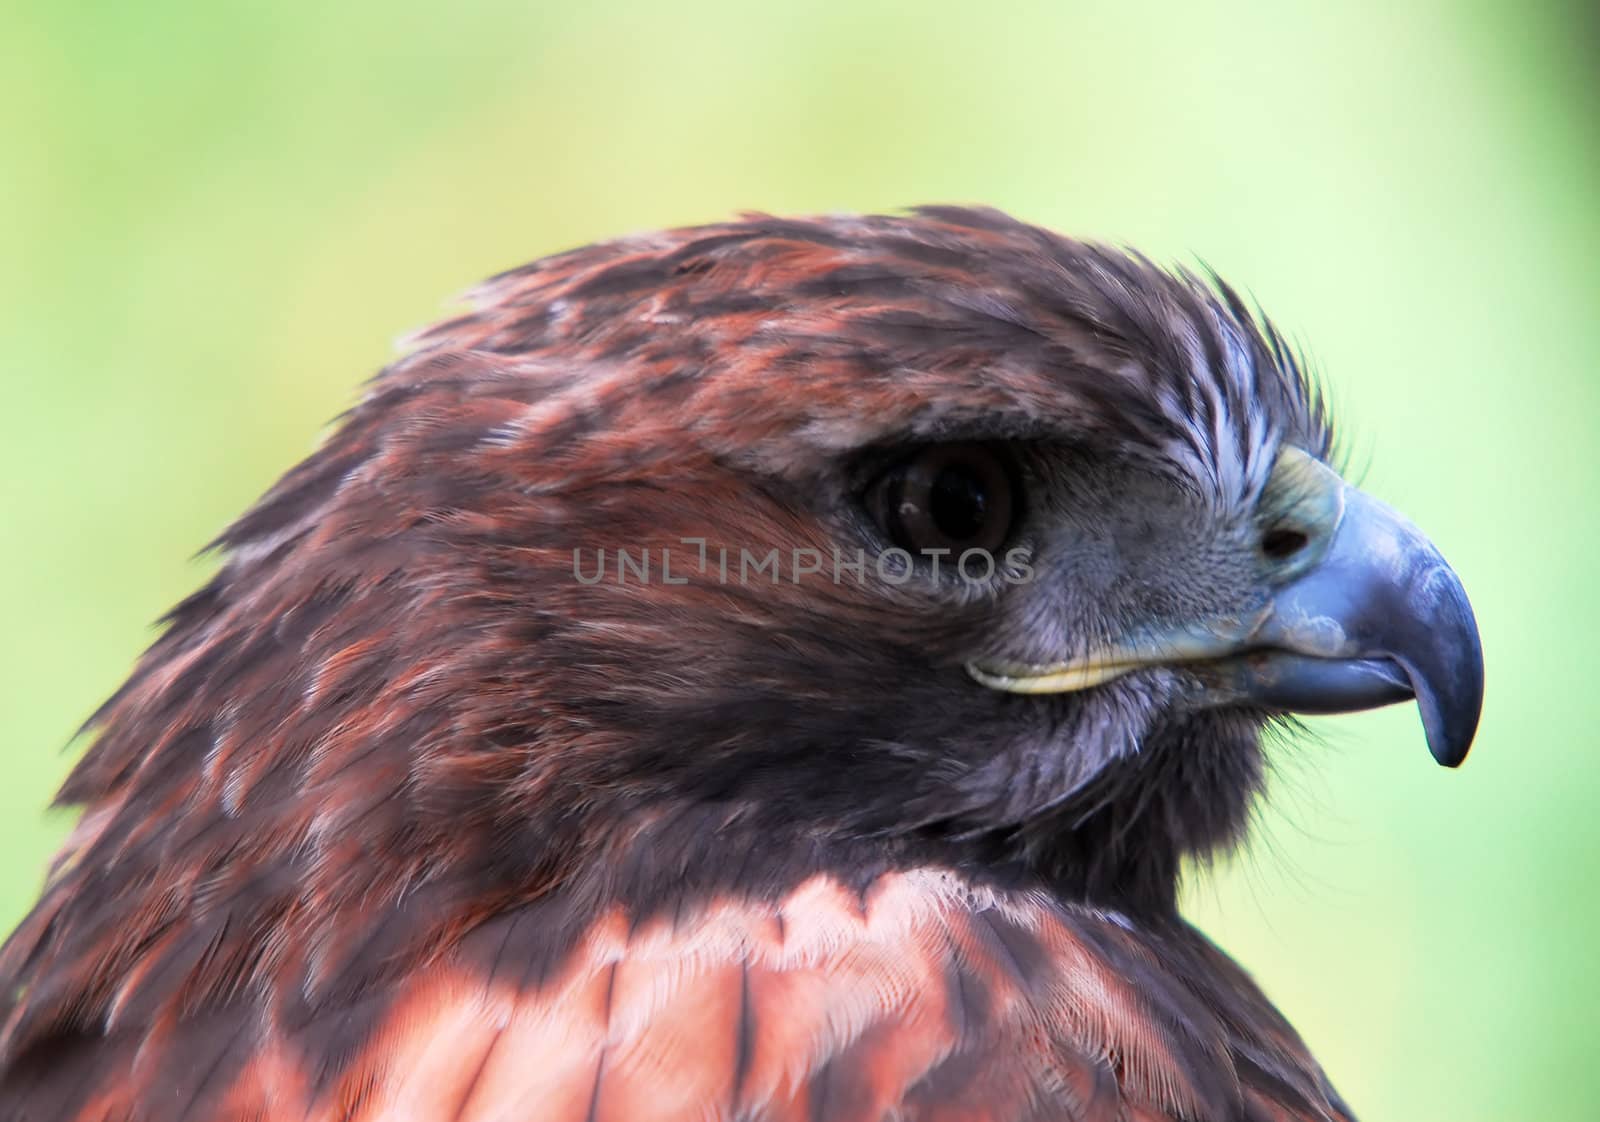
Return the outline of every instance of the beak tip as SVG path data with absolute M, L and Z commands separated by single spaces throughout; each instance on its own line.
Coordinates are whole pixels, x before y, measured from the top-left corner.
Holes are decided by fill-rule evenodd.
M 1474 706 L 1469 718 L 1464 714 L 1458 714 L 1454 720 L 1432 721 L 1424 714 L 1424 722 L 1429 748 L 1437 763 L 1447 768 L 1457 768 L 1465 761 L 1474 740 L 1478 723 L 1478 712 Z
M 1463 745 L 1446 741 L 1436 741 L 1430 740 L 1429 744 L 1431 753 L 1439 765 L 1451 769 L 1459 768 L 1465 760 L 1471 744 Z
M 1382 504 L 1355 491 L 1347 503 L 1348 542 L 1335 541 L 1335 550 L 1344 544 L 1343 569 L 1333 568 L 1343 591 L 1357 590 L 1364 607 L 1349 615 L 1350 628 L 1365 652 L 1390 657 L 1402 668 L 1416 698 L 1431 754 L 1440 766 L 1456 768 L 1465 760 L 1478 729 L 1484 690 L 1484 667 L 1481 641 L 1475 617 L 1461 581 L 1437 550 L 1416 528 Z M 1374 567 L 1373 558 L 1394 558 L 1396 567 L 1390 573 Z
M 1483 670 L 1480 652 L 1473 650 L 1475 657 L 1464 661 L 1439 692 L 1433 683 L 1417 681 L 1418 702 L 1430 751 L 1440 765 L 1451 768 L 1459 767 L 1465 760 L 1474 740 L 1480 722 L 1483 693 Z

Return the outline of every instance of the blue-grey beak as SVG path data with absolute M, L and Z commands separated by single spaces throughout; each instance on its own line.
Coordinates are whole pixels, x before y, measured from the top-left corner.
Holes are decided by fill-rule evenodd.
M 1474 617 L 1461 582 L 1429 540 L 1402 515 L 1356 489 L 1343 486 L 1343 512 L 1323 557 L 1271 599 L 1270 611 L 1248 639 L 1249 650 L 1224 668 L 1218 687 L 1269 707 L 1308 713 L 1353 711 L 1416 697 L 1431 753 L 1440 764 L 1455 767 L 1464 760 L 1478 726 L 1484 685 L 1482 651 Z
M 1484 680 L 1481 646 L 1473 614 L 1460 581 L 1430 541 L 1399 513 L 1350 486 L 1323 463 L 1296 448 L 1285 448 L 1279 458 L 1262 505 L 1291 532 L 1297 546 L 1267 566 L 1264 601 L 1238 615 L 1134 634 L 1065 662 L 1049 664 L 974 662 L 966 668 L 977 681 L 993 689 L 1033 695 L 1090 689 L 1147 666 L 1184 664 L 1200 683 L 1201 705 L 1248 704 L 1286 712 L 1344 713 L 1416 698 L 1431 752 L 1440 764 L 1455 767 L 1466 757 L 1480 717 Z

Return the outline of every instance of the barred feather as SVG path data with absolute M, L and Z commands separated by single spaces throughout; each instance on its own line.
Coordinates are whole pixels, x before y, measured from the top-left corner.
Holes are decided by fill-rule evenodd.
M 1254 496 L 1280 443 L 1328 452 L 1327 415 L 1277 334 L 1228 291 L 984 211 L 934 207 L 907 217 L 746 220 L 589 246 L 496 277 L 376 379 L 323 447 L 291 471 L 219 539 L 224 568 L 168 617 L 166 631 L 89 725 L 96 738 L 59 797 L 85 809 L 34 910 L 0 951 L 0 1119 L 791 1119 L 1336 1119 L 1348 1117 L 1298 1040 L 1245 977 L 1175 915 L 1178 861 L 1237 839 L 1259 778 L 1259 714 L 1207 714 L 1175 727 L 1154 695 L 1112 689 L 1094 706 L 974 696 L 959 667 L 975 633 L 1022 629 L 987 597 L 934 599 L 880 581 L 739 585 L 687 566 L 685 583 L 574 580 L 574 551 L 743 548 L 827 551 L 859 537 L 852 501 L 860 456 L 925 440 L 1008 439 L 1139 463 L 1176 477 L 1220 520 Z

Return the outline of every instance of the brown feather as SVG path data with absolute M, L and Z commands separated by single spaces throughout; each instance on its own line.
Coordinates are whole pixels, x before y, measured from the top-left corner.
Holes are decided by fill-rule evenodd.
M 1325 411 L 1276 333 L 1225 290 L 986 212 L 941 207 L 907 217 L 747 220 L 590 246 L 501 275 L 376 379 L 330 438 L 222 535 L 223 570 L 169 615 L 166 631 L 92 721 L 95 740 L 59 796 L 85 810 L 32 911 L 0 951 L 0 1119 L 160 1122 L 237 1118 L 854 1119 L 1344 1118 L 1301 1042 L 1241 973 L 1175 916 L 1178 862 L 1237 839 L 1259 778 L 1258 715 L 1206 718 L 1172 732 L 1154 706 L 1121 694 L 1115 712 L 1030 708 L 972 694 L 959 666 L 973 635 L 1026 622 L 992 617 L 993 595 L 934 599 L 884 581 L 715 580 L 719 549 L 829 550 L 862 539 L 849 497 L 859 457 L 908 443 L 978 436 L 1084 449 L 1193 476 L 1196 511 L 1219 519 L 1254 492 L 1279 441 L 1327 452 Z M 685 582 L 574 580 L 575 551 L 684 550 L 688 538 L 714 559 Z

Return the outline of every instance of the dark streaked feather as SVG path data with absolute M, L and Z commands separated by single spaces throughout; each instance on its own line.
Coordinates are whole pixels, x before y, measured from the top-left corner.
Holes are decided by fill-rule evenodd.
M 601 1033 L 597 985 L 556 993 L 603 936 L 631 947 L 667 915 L 683 951 L 712 904 L 732 909 L 702 984 L 672 1016 L 639 1021 L 641 1037 L 667 1050 L 720 1040 L 726 1069 L 685 1070 L 722 1088 L 729 1111 L 760 1118 L 731 1088 L 779 1101 L 765 1045 L 809 993 L 814 1019 L 856 1006 L 904 965 L 920 983 L 893 1008 L 929 1014 L 907 1028 L 866 1004 L 867 1026 L 783 1084 L 793 1102 L 904 1101 L 930 1117 L 988 1118 L 1139 1116 L 1233 1117 L 1249 1108 L 1334 1118 L 1319 1071 L 1251 985 L 1171 914 L 1178 858 L 1236 838 L 1259 775 L 1250 716 L 1174 728 L 1130 705 L 1123 728 L 1083 714 L 967 695 L 956 642 L 983 606 L 969 599 L 906 617 L 895 589 L 582 584 L 572 579 L 572 550 L 706 542 L 827 549 L 855 526 L 839 496 L 853 456 L 892 445 L 959 438 L 1063 441 L 1203 479 L 1215 499 L 1250 490 L 1279 441 L 1327 451 L 1326 412 L 1276 332 L 1227 290 L 985 211 L 934 207 L 909 217 L 747 220 L 584 247 L 501 275 L 376 379 L 326 442 L 222 535 L 223 569 L 168 617 L 167 630 L 89 725 L 96 739 L 59 796 L 87 811 L 34 908 L 0 953 L 0 1118 L 159 1117 L 177 1100 L 195 1117 L 258 1117 L 270 1100 L 359 1119 L 425 1077 L 463 1083 L 445 1111 L 464 1117 L 537 1077 L 575 1112 L 647 1101 Z M 956 869 L 975 893 L 1012 893 L 990 911 L 932 898 L 903 904 L 932 926 L 817 978 L 752 957 L 822 922 L 859 943 L 888 887 L 929 868 Z M 505 1018 L 563 1018 L 570 1066 L 537 1071 L 503 1041 Z M 1134 930 L 1097 921 L 1086 900 L 1126 907 Z M 817 877 L 842 894 L 807 906 L 787 902 Z

